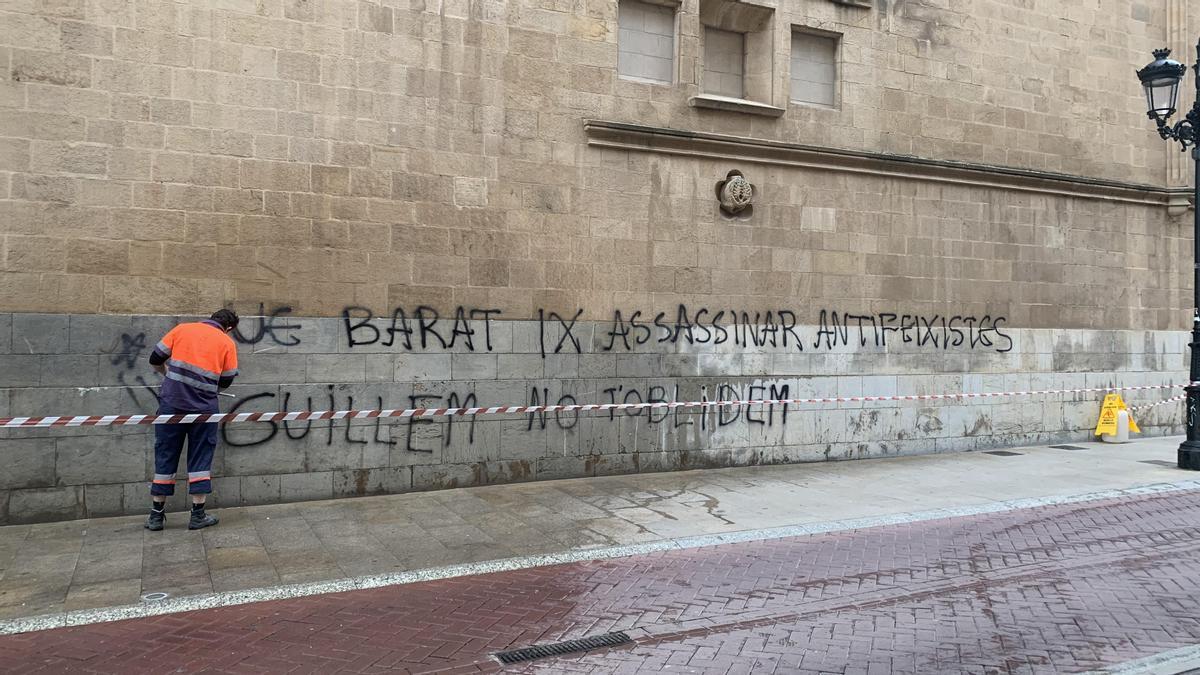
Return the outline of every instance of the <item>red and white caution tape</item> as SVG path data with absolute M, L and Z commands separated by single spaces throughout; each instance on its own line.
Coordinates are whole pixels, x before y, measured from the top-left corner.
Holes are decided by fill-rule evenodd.
M 1186 400 L 1187 396 L 1186 394 L 1182 395 L 1176 396 L 1164 400 L 1148 404 L 1135 406 L 1129 406 L 1129 409 L 1133 411 L 1139 411 Z
M 100 426 L 123 426 L 203 423 L 282 422 L 326 419 L 419 418 L 500 414 L 607 411 L 612 410 L 698 408 L 702 409 L 750 405 L 801 405 L 862 402 L 955 400 L 1126 391 L 1157 390 L 1185 387 L 1178 384 L 1029 391 L 944 394 L 740 400 L 719 401 L 657 402 L 474 407 L 315 411 L 156 415 L 0 417 L 0 428 L 33 428 Z

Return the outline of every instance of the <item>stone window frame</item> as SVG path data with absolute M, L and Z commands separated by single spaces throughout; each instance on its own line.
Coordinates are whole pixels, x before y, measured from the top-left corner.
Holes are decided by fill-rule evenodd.
M 691 107 L 723 110 L 777 117 L 784 115 L 785 108 L 778 105 L 781 101 L 776 80 L 776 10 L 774 6 L 741 0 L 699 0 L 699 30 L 697 54 L 701 60 L 696 72 L 700 77 L 698 94 L 689 98 Z M 706 27 L 743 34 L 745 49 L 743 61 L 743 97 L 737 98 L 705 93 L 703 81 Z
M 788 57 L 785 61 L 786 67 L 785 80 L 787 84 L 787 100 L 789 106 L 805 107 L 826 110 L 840 111 L 842 107 L 844 34 L 801 24 L 793 24 L 788 33 Z M 791 95 L 791 73 L 793 40 L 797 33 L 831 39 L 835 42 L 833 57 L 834 74 L 833 78 L 833 104 L 827 104 L 793 99 Z
M 665 82 L 625 75 L 620 72 L 619 57 L 616 72 L 618 79 L 630 82 L 634 82 L 650 86 L 671 87 L 678 85 L 680 81 L 679 71 L 681 60 L 681 26 L 682 0 L 634 0 L 644 4 L 653 5 L 670 9 L 673 15 L 672 30 L 671 81 Z M 620 51 L 619 24 L 619 16 L 621 0 L 617 0 L 618 18 L 617 22 L 618 38 L 618 52 Z

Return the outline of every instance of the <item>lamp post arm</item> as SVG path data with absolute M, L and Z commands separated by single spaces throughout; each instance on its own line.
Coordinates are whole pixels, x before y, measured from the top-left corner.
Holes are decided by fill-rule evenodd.
M 1190 147 L 1197 144 L 1200 139 L 1200 103 L 1197 103 L 1184 119 L 1173 125 L 1167 124 L 1161 120 L 1157 120 L 1158 132 L 1163 139 L 1170 139 L 1179 142 L 1182 146 L 1181 150 L 1185 151 Z

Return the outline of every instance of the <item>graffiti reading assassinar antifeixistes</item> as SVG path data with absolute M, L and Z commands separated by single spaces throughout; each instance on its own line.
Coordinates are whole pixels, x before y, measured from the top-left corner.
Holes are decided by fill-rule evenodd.
M 632 351 L 646 343 L 731 345 L 739 348 L 766 347 L 792 349 L 798 351 L 828 349 L 849 345 L 887 347 L 891 341 L 935 349 L 990 349 L 1004 354 L 1014 348 L 1011 336 L 1004 332 L 1005 316 L 928 315 L 887 312 L 861 314 L 825 309 L 819 310 L 815 338 L 806 340 L 800 335 L 796 311 L 782 309 L 751 312 L 727 309 L 689 308 L 681 303 L 673 313 L 615 310 L 605 332 L 601 352 Z M 376 345 L 412 351 L 452 350 L 461 342 L 467 352 L 492 351 L 493 322 L 501 310 L 457 307 L 451 320 L 441 317 L 434 308 L 422 305 L 409 311 L 397 306 L 387 319 L 378 319 L 371 309 L 358 306 L 346 307 L 342 313 L 346 344 L 350 347 Z M 580 308 L 568 315 L 553 310 L 537 309 L 539 354 L 583 353 L 583 347 L 574 331 L 584 311 Z M 477 340 L 478 329 L 473 324 L 482 324 L 483 341 Z

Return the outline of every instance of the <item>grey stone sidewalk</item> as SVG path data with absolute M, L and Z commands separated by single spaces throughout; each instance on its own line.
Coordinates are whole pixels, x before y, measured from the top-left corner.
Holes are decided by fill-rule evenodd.
M 826 463 L 635 475 L 520 484 L 389 496 L 218 510 L 222 525 L 198 532 L 186 531 L 186 513 L 169 514 L 166 532 L 144 531 L 140 516 L 0 527 L 0 620 L 139 603 L 144 595 L 162 592 L 174 597 L 383 574 L 480 561 L 643 543 L 700 535 L 892 515 L 1194 480 L 1198 476 L 1173 468 L 1178 437 L 1139 440 L 1126 445 L 1078 444 L 1079 450 L 1044 447 L 1017 449 L 1015 456 L 982 452 Z

